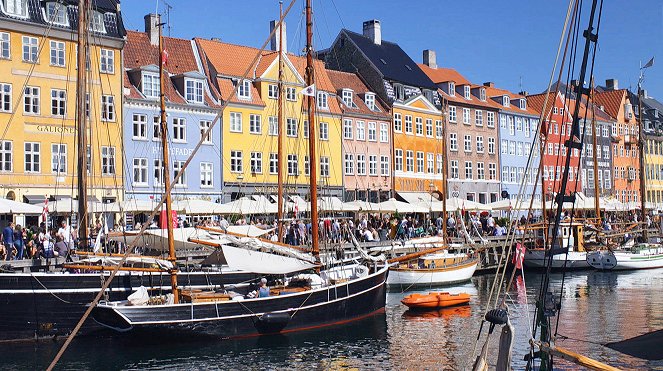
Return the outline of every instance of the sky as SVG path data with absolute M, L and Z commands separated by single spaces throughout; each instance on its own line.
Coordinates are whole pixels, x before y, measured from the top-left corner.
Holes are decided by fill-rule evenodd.
M 568 3 L 560 0 L 459 1 L 422 0 L 410 1 L 381 0 L 314 0 L 314 46 L 316 50 L 328 48 L 343 27 L 361 34 L 363 21 L 373 19 L 381 20 L 383 40 L 398 43 L 416 63 L 422 62 L 422 50 L 430 49 L 436 50 L 438 66 L 454 68 L 475 84 L 491 81 L 498 87 L 517 92 L 524 90 L 534 94 L 544 91 L 549 81 Z M 619 80 L 619 87 L 636 89 L 641 64 L 655 56 L 655 65 L 645 71 L 644 87 L 649 95 L 663 101 L 663 0 L 608 1 L 604 2 L 594 74 L 597 84 L 603 85 L 606 79 L 613 78 Z M 170 5 L 170 36 L 188 39 L 195 37 L 210 38 L 215 37 L 230 43 L 260 47 L 269 34 L 269 20 L 278 19 L 278 0 L 165 0 Z M 126 29 L 144 30 L 143 15 L 157 11 L 163 15 L 167 9 L 164 0 L 123 0 L 121 5 Z M 305 43 L 303 8 L 304 0 L 298 0 L 286 18 L 288 50 L 299 54 Z M 585 0 L 585 9 L 589 9 L 592 2 Z M 290 4 L 290 0 L 284 0 L 284 8 Z

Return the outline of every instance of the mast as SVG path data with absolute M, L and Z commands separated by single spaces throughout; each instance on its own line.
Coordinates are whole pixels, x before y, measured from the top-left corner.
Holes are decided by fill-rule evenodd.
M 87 142 L 86 121 L 86 101 L 87 91 L 86 80 L 88 47 L 87 42 L 89 0 L 79 0 L 78 11 L 78 52 L 77 59 L 78 63 L 77 76 L 77 141 L 78 145 L 77 172 L 78 181 L 77 185 L 78 195 L 78 236 L 84 247 L 88 245 L 87 196 Z
M 599 185 L 598 180 L 598 165 L 597 152 L 600 150 L 597 146 L 597 142 L 596 125 L 594 105 L 593 99 L 594 89 L 594 82 L 592 78 L 588 107 L 591 109 L 592 119 L 592 129 L 593 155 L 594 180 L 595 198 L 594 202 L 595 214 L 599 226 L 601 223 L 601 219 L 599 199 L 600 193 Z
M 447 139 L 446 134 L 446 129 L 447 125 L 446 118 L 446 101 L 443 101 L 442 114 L 442 125 L 443 123 L 442 132 L 442 139 L 443 165 L 442 173 L 443 177 L 442 190 L 443 191 L 442 208 L 444 217 L 443 218 L 443 242 L 447 243 L 448 239 L 447 230 L 447 222 L 448 218 L 446 201 L 448 196 L 448 172 L 447 174 L 448 169 L 447 164 L 448 160 L 448 156 L 446 142 Z
M 283 193 L 283 136 L 284 132 L 283 123 L 283 47 L 283 33 L 282 20 L 283 16 L 282 11 L 282 3 L 280 0 L 279 5 L 279 14 L 281 20 L 279 26 L 278 64 L 278 105 L 277 152 L 278 201 L 277 224 L 278 241 L 282 243 L 283 233 L 283 208 L 284 210 Z
M 639 186 L 641 209 L 642 222 L 646 224 L 643 225 L 643 233 L 642 235 L 644 242 L 648 242 L 648 232 L 646 222 L 646 200 L 645 167 L 644 160 L 645 162 L 644 143 L 644 130 L 642 122 L 643 113 L 642 110 L 642 84 L 643 74 L 641 71 L 641 76 L 638 83 L 638 113 L 637 122 L 639 129 L 638 148 L 639 146 L 639 169 L 640 167 L 639 176 L 640 186 Z
M 169 254 L 168 259 L 173 265 L 170 274 L 172 290 L 175 305 L 179 302 L 176 259 L 174 241 L 172 211 L 171 186 L 169 165 L 170 163 L 169 159 L 167 118 L 165 101 L 164 54 L 164 50 L 162 30 L 163 22 L 156 25 L 159 29 L 159 59 L 160 93 L 160 123 L 161 133 L 160 137 L 162 146 L 163 164 L 162 164 L 165 189 L 165 199 L 168 249 Z
M 318 229 L 317 187 L 316 150 L 315 109 L 315 96 L 307 96 L 307 108 L 309 127 L 309 161 L 311 222 L 312 244 L 312 253 L 316 260 L 319 260 Z M 306 0 L 306 6 L 305 10 L 306 14 L 306 82 L 308 86 L 314 85 L 313 50 L 312 42 L 313 32 L 313 24 L 312 17 L 311 0 Z M 318 90 L 314 89 L 315 95 Z

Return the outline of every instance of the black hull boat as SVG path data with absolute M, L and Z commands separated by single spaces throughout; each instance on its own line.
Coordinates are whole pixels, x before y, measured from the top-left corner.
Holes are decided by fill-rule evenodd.
M 305 291 L 283 295 L 251 299 L 208 302 L 133 306 L 123 302 L 102 302 L 93 309 L 92 316 L 97 323 L 120 332 L 160 332 L 194 336 L 207 335 L 224 338 L 236 338 L 301 331 L 343 324 L 364 318 L 384 310 L 386 298 L 386 283 L 388 268 L 383 267 L 362 277 Z
M 0 273 L 0 319 L 0 340 L 16 340 L 67 335 L 72 330 L 85 311 L 86 307 L 95 297 L 100 290 L 103 280 L 111 273 L 75 273 L 53 272 L 37 272 L 33 273 Z M 167 273 L 131 272 L 123 271 L 118 273 L 107 291 L 108 300 L 124 300 L 140 286 L 144 286 L 152 292 L 171 292 L 170 277 Z M 230 271 L 212 271 L 208 272 L 178 272 L 178 280 L 186 287 L 193 289 L 214 289 L 255 279 L 257 275 L 253 273 Z M 102 328 L 92 321 L 87 321 L 83 329 L 83 333 Z

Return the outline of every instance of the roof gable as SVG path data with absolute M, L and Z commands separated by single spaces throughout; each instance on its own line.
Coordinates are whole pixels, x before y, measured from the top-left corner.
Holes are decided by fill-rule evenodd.
M 278 53 L 273 53 L 268 56 L 262 57 L 261 64 L 269 62 L 266 66 L 263 67 L 259 66 L 256 71 L 257 77 L 270 80 L 277 81 L 278 79 Z M 303 85 L 305 82 L 304 78 L 295 67 L 287 54 L 284 54 L 283 59 L 284 64 L 283 73 L 283 81 L 288 82 L 295 82 Z
M 427 99 L 422 95 L 417 95 L 404 102 L 403 105 L 410 108 L 420 109 L 439 112 L 439 110 Z

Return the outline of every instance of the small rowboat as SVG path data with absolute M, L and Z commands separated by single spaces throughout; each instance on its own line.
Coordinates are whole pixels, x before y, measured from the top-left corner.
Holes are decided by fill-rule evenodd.
M 402 299 L 401 302 L 410 308 L 438 308 L 466 304 L 470 302 L 470 295 L 466 293 L 451 294 L 447 292 L 433 292 L 426 294 L 414 293 Z

